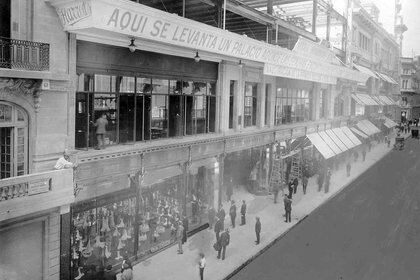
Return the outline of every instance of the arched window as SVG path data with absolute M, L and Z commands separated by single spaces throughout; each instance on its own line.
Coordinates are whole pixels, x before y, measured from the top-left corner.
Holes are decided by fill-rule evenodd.
M 26 174 L 28 169 L 28 117 L 26 112 L 21 108 L 11 103 L 0 101 L 0 179 L 16 176 L 18 176 Z

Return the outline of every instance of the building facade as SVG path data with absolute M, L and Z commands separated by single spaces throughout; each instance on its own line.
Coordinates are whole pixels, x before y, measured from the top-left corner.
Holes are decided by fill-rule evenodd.
M 401 98 L 400 102 L 401 114 L 401 120 L 403 121 L 410 120 L 414 118 L 419 118 L 420 114 L 419 84 L 418 73 L 418 57 L 413 58 L 405 57 L 401 57 Z
M 280 151 L 279 144 L 284 147 L 287 155 L 293 154 L 292 143 L 302 142 L 306 135 L 348 125 L 355 112 L 352 108 L 352 91 L 360 84 L 366 84 L 370 74 L 343 65 L 331 50 L 318 43 L 314 34 L 273 16 L 268 8 L 266 13 L 249 6 L 228 0 L 225 18 L 220 5 L 212 6 L 210 19 L 207 14 L 209 9 L 196 8 L 203 3 L 160 7 L 154 2 L 146 5 L 127 0 L 41 1 L 3 1 L 0 21 L 8 23 L 2 29 L 0 83 L 1 172 L 0 231 L 0 260 L 11 274 L 23 279 L 81 279 L 107 265 L 119 268 L 123 257 L 141 261 L 175 243 L 177 224 L 181 221 L 188 223 L 188 233 L 192 234 L 208 226 L 208 212 L 230 199 L 232 183 L 246 185 L 250 193 L 269 193 L 268 177 L 274 154 Z M 65 148 L 73 151 L 72 161 L 79 163 L 77 169 L 52 170 L 57 159 Z M 31 261 L 31 268 L 24 268 L 20 258 L 26 254 L 15 244 L 26 239 L 31 257 L 44 256 Z M 279 46 L 278 36 L 293 37 L 293 46 L 288 49 Z M 237 16 L 250 23 L 244 31 L 237 21 Z M 105 122 L 104 131 L 98 130 L 101 122 Z

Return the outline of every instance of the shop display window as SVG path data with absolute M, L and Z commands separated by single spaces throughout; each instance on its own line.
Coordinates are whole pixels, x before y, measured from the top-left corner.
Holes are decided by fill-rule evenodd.
M 139 203 L 138 248 L 137 256 L 142 257 L 155 252 L 175 242 L 176 238 L 176 233 L 179 223 L 182 219 L 183 206 L 183 198 L 182 175 L 170 178 L 163 182 L 144 187 L 140 196 Z
M 308 121 L 310 120 L 310 99 L 309 92 L 306 90 L 295 89 L 285 88 L 278 88 L 276 93 L 275 104 L 275 125 L 279 125 L 283 124 Z
M 253 83 L 247 82 L 245 84 L 245 89 L 244 110 L 244 127 L 254 126 L 256 125 L 257 109 L 257 83 Z
M 89 74 L 78 74 L 78 81 L 76 97 L 76 148 L 91 148 L 97 146 L 95 122 L 104 112 L 108 121 L 105 137 L 105 145 L 183 136 L 215 132 L 216 114 L 216 88 L 215 83 L 135 77 Z
M 109 265 L 115 266 L 121 263 L 123 258 L 129 258 L 134 256 L 135 227 L 136 199 L 134 196 L 117 201 L 109 202 L 99 206 L 97 202 L 93 202 L 93 207 L 72 213 L 72 223 L 71 248 L 71 252 L 73 279 L 83 279 L 82 275 L 93 274 L 92 270 Z

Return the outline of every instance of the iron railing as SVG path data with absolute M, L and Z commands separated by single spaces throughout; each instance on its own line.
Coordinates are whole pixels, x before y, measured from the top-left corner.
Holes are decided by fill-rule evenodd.
M 49 59 L 50 45 L 46 43 L 35 42 L 22 40 L 12 39 L 8 38 L 0 37 L 0 68 L 19 69 L 26 70 L 45 71 L 49 70 Z

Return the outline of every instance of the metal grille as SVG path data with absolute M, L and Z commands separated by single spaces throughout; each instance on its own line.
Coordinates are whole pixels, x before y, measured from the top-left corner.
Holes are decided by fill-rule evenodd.
M 45 71 L 49 70 L 49 54 L 50 48 L 49 44 L 36 42 L 13 39 L 8 38 L 0 37 L 0 68 L 20 69 L 40 71 Z

